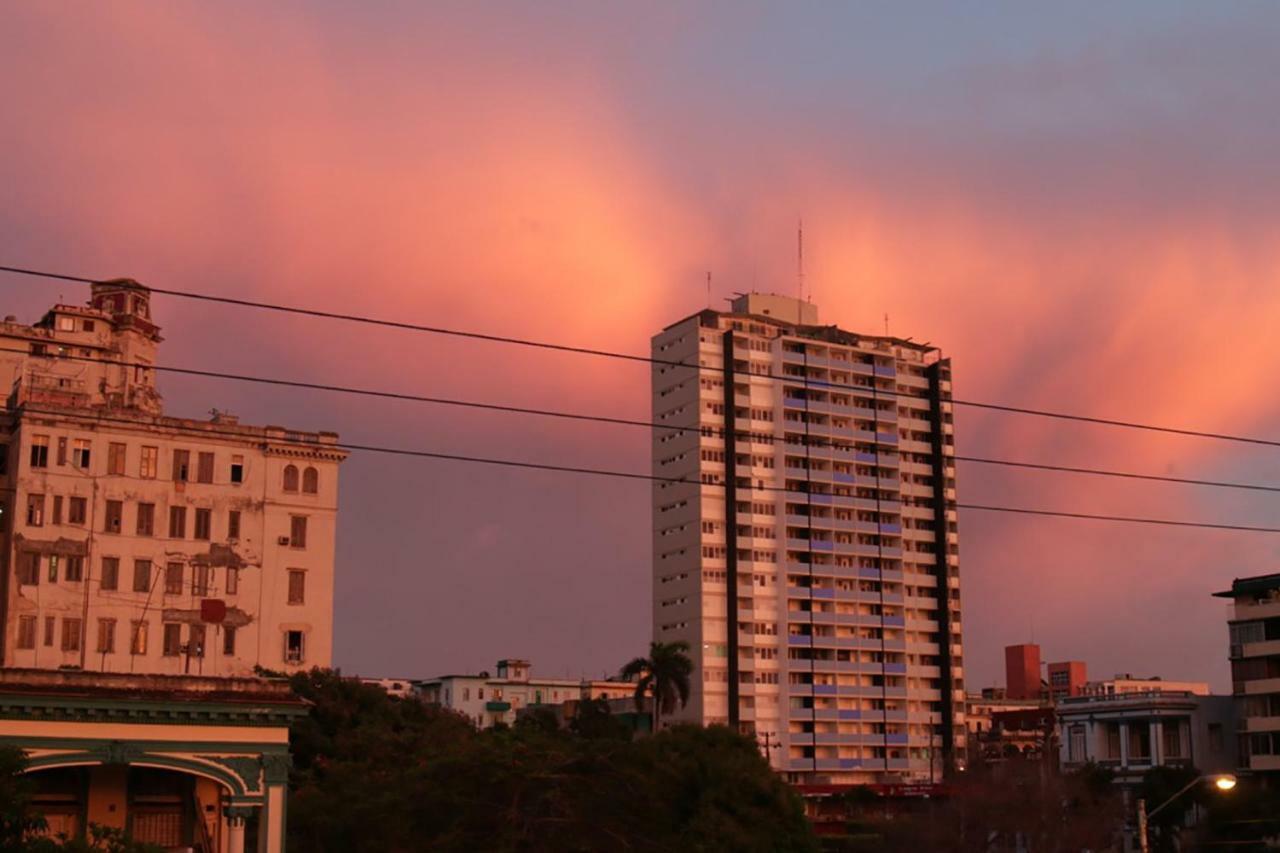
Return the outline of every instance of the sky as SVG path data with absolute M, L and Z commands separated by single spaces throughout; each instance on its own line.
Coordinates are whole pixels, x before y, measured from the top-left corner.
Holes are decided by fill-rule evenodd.
M 220 3 L 2 4 L 0 24 L 0 263 L 103 277 L 641 354 L 657 329 L 706 306 L 709 270 L 715 306 L 736 291 L 796 291 L 796 222 L 804 219 L 806 288 L 826 323 L 932 341 L 953 359 L 956 397 L 1236 434 L 1280 438 L 1273 337 L 1280 318 L 1280 7 L 1260 2 L 849 4 L 814 3 Z M 412 677 L 489 668 L 501 657 L 526 657 L 544 674 L 601 676 L 647 648 L 651 611 L 649 487 L 644 483 L 355 454 L 342 466 L 335 660 L 348 673 Z M 1226 607 L 1211 595 L 1237 577 L 1276 572 L 1280 536 L 960 512 L 966 681 L 971 689 L 1002 682 L 1002 646 L 1035 640 L 1048 660 L 1084 659 L 1095 678 L 1122 672 L 1206 681 L 1228 691 Z M 650 386 L 646 366 L 156 298 L 165 364 L 647 419 Z M 647 472 L 650 442 L 644 429 L 493 414 L 168 375 L 160 384 L 170 413 L 199 417 L 215 406 L 250 421 L 338 431 L 349 442 Z M 1267 484 L 1280 483 L 1277 449 L 958 408 L 957 450 L 969 455 Z M 1280 527 L 1275 495 L 961 465 L 958 492 L 965 502 Z M 79 301 L 77 286 L 0 275 L 3 311 L 31 322 L 54 300 Z

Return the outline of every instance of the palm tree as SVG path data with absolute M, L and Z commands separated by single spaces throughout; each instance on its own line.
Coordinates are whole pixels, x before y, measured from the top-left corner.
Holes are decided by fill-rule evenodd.
M 635 702 L 638 710 L 642 710 L 645 694 L 651 694 L 653 698 L 653 731 L 657 732 L 661 714 L 670 714 L 676 710 L 677 701 L 681 708 L 687 704 L 690 692 L 690 679 L 694 666 L 687 653 L 690 647 L 687 642 L 680 641 L 671 643 L 651 642 L 648 658 L 638 656 L 621 669 L 621 677 L 627 680 L 636 679 Z

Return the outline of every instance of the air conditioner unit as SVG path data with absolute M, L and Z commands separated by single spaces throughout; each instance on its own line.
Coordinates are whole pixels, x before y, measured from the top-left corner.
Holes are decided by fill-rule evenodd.
M 278 545 L 282 546 L 286 546 L 290 545 L 291 539 L 287 536 L 279 536 L 278 539 Z

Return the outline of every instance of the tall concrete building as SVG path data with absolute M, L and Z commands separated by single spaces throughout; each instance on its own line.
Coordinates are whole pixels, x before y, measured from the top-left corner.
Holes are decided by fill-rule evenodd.
M 673 324 L 652 339 L 652 397 L 654 430 L 653 488 L 654 636 L 659 642 L 687 641 L 696 665 L 692 694 L 682 718 L 706 724 L 728 724 L 755 736 L 774 767 L 799 784 L 892 784 L 941 780 L 963 752 L 964 719 L 950 366 L 935 347 L 893 337 L 859 334 L 819 324 L 816 306 L 790 298 L 752 293 L 733 300 L 730 312 L 704 310 Z
M 339 466 L 346 455 L 334 434 L 248 426 L 225 414 L 201 421 L 164 416 L 153 376 L 160 333 L 150 314 L 150 291 L 130 279 L 95 284 L 87 305 L 56 305 L 32 326 L 7 318 L 0 326 L 0 380 L 9 392 L 0 447 L 0 661 L 7 667 L 143 674 L 247 676 L 257 667 L 290 670 L 331 663 L 335 533 Z

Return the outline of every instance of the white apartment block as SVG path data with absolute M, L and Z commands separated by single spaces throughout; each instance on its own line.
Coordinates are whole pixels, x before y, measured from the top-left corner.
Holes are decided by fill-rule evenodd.
M 702 311 L 665 329 L 653 339 L 653 421 L 665 427 L 654 429 L 653 474 L 662 479 L 653 488 L 654 636 L 659 642 L 687 641 L 696 665 L 692 697 L 679 717 L 704 724 L 729 724 L 756 736 L 774 767 L 798 784 L 892 784 L 929 781 L 954 768 L 965 738 L 950 365 L 933 346 L 819 325 L 815 306 L 785 297 L 749 293 L 734 300 L 730 312 Z
M 171 675 L 248 676 L 258 667 L 288 671 L 331 664 L 335 534 L 339 465 L 346 456 L 333 433 L 303 433 L 279 427 L 249 427 L 221 413 L 206 421 L 166 417 L 153 379 L 160 329 L 151 321 L 149 291 L 130 279 L 94 284 L 89 305 L 56 305 L 32 326 L 7 318 L 0 326 L 0 380 L 12 383 L 0 443 L 0 659 L 5 667 Z
M 490 728 L 496 725 L 513 723 L 521 709 L 536 705 L 558 705 L 570 701 L 605 698 L 610 700 L 634 697 L 635 684 L 629 682 L 606 680 L 540 678 L 531 676 L 529 660 L 505 659 L 497 662 L 496 674 L 485 672 L 472 675 L 446 675 L 414 682 L 416 693 L 423 702 L 444 707 L 466 716 L 479 728 Z

